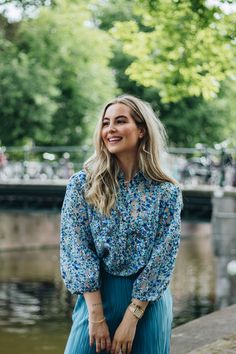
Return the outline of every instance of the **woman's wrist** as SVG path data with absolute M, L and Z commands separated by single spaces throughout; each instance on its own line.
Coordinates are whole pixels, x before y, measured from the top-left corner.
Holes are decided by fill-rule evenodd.
M 88 292 L 84 293 L 84 298 L 85 298 L 88 310 L 89 318 L 92 321 L 99 321 L 103 319 L 104 317 L 103 307 L 101 295 L 100 290 L 98 290 L 94 292 Z
M 98 321 L 104 318 L 104 313 L 102 308 L 100 309 L 90 309 L 89 312 L 89 318 L 93 321 Z
M 132 298 L 131 302 L 138 306 L 139 306 L 144 312 L 149 303 L 149 301 L 142 301 L 138 299 Z
M 125 314 L 123 318 L 124 319 L 128 321 L 132 324 L 134 325 L 138 325 L 137 324 L 139 320 L 134 314 L 130 312 L 128 308 L 127 307 Z
M 103 305 L 101 301 L 97 301 L 89 304 L 88 313 L 89 311 L 89 318 L 93 321 L 98 321 L 104 318 Z
M 136 317 L 139 319 L 141 319 L 144 313 L 144 309 L 140 306 L 136 304 L 133 302 L 132 301 L 128 307 L 128 310 Z
M 138 322 L 139 318 L 140 320 L 144 314 L 146 308 L 149 302 L 147 301 L 141 301 L 137 299 L 132 298 L 131 302 L 128 307 L 126 312 L 131 314 L 131 317 L 129 318 L 135 318 Z

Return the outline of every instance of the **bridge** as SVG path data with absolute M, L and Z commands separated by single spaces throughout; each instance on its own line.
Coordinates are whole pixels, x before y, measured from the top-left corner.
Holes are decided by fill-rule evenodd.
M 0 148 L 8 158 L 8 162 L 2 165 L 0 169 L 0 210 L 23 210 L 27 211 L 48 210 L 58 212 L 61 208 L 69 176 L 81 169 L 83 163 L 93 150 L 91 146 L 79 146 L 39 147 L 8 147 Z M 163 154 L 163 166 L 167 172 L 183 184 L 182 191 L 183 189 L 184 208 L 182 212 L 182 218 L 186 220 L 210 221 L 212 213 L 212 199 L 216 191 L 222 187 L 236 190 L 236 181 L 236 163 L 234 160 L 236 149 L 228 149 L 226 141 L 216 145 L 212 149 L 201 144 L 197 144 L 195 148 L 168 148 L 168 154 Z M 15 153 L 21 154 L 21 161 L 14 161 Z
M 0 183 L 0 210 L 46 210 L 54 210 L 58 212 L 61 208 L 65 192 L 66 185 L 69 180 L 63 180 L 41 181 L 31 180 L 29 181 L 7 181 Z M 189 186 L 183 186 L 182 191 L 183 189 L 184 208 L 182 214 L 183 219 L 190 220 L 210 221 L 212 210 L 212 196 L 218 187 L 210 185 L 195 186 L 197 187 Z

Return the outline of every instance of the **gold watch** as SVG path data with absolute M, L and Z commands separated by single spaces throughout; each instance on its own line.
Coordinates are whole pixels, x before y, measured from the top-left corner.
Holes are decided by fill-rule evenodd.
M 128 307 L 129 310 L 139 319 L 141 319 L 144 313 L 144 310 L 139 306 L 132 302 L 131 303 Z

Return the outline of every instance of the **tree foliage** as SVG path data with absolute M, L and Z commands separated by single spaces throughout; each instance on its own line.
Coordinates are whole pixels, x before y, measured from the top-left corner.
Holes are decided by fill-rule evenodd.
M 1 121 L 0 138 L 3 144 L 8 145 L 14 145 L 21 141 L 24 142 L 26 138 L 31 138 L 36 141 L 45 141 L 46 136 L 45 131 L 51 130 L 51 117 L 55 112 L 57 107 L 55 99 L 59 93 L 56 87 L 57 80 L 33 58 L 29 58 L 27 54 L 20 52 L 15 45 L 1 36 L 0 39 L 1 57 L 0 72 L 0 111 Z
M 207 7 L 206 2 L 189 0 L 182 1 L 178 0 L 154 1 L 136 0 L 135 14 L 139 17 L 140 24 L 134 20 L 118 22 L 112 30 L 114 37 L 122 41 L 124 52 L 130 55 L 133 59 L 126 72 L 129 77 L 145 87 L 156 87 L 163 102 L 176 102 L 185 97 L 196 96 L 202 96 L 206 100 L 217 96 L 220 90 L 220 86 L 223 81 L 234 76 L 236 72 L 235 56 L 236 52 L 235 33 L 236 16 L 234 12 L 227 14 L 219 7 Z
M 167 129 L 171 144 L 179 146 L 192 146 L 199 141 L 208 145 L 224 140 L 236 132 L 235 105 L 236 82 L 224 79 L 235 75 L 235 13 L 226 13 L 218 6 L 210 7 L 205 0 L 154 0 L 89 0 L 58 0 L 54 1 L 28 0 L 11 1 L 26 9 L 33 6 L 40 9 L 36 16 L 26 17 L 18 24 L 9 23 L 0 15 L 0 112 L 1 120 L 0 143 L 7 145 L 23 144 L 32 141 L 37 144 L 76 144 L 89 141 L 96 122 L 98 112 L 103 102 L 118 92 L 115 87 L 114 76 L 120 92 L 130 93 L 149 101 L 160 116 Z M 50 2 L 51 6 L 39 7 Z
M 235 110 L 235 103 L 236 81 L 222 82 L 220 92 L 210 100 L 206 101 L 203 96 L 195 97 L 187 93 L 186 96 L 174 102 L 163 102 L 158 86 L 145 87 L 142 83 L 133 80 L 131 76 L 127 74 L 127 70 L 134 61 L 134 56 L 124 51 L 124 44 L 123 37 L 113 36 L 113 56 L 110 63 L 115 73 L 118 86 L 122 92 L 133 94 L 150 102 L 155 111 L 159 113 L 160 118 L 166 127 L 171 145 L 191 147 L 200 142 L 210 146 L 217 142 L 224 140 L 236 133 L 236 123 L 234 114 Z M 130 1 L 126 7 L 126 0 L 111 0 L 105 3 L 98 0 L 98 6 L 95 10 L 96 14 L 96 19 L 100 27 L 114 33 L 113 29 L 117 20 L 129 21 L 134 21 L 144 32 L 150 30 L 142 25 L 142 19 L 135 10 L 136 1 Z M 209 22 L 209 9 L 205 8 L 203 1 L 191 1 L 193 11 L 203 11 L 201 21 L 206 24 Z M 171 36 L 167 41 L 171 43 Z M 150 9 L 146 7 L 147 14 Z M 155 0 L 155 5 L 159 2 Z
M 0 88 L 3 94 L 1 108 L 1 139 L 3 144 L 21 144 L 30 139 L 37 144 L 59 144 L 64 145 L 81 143 L 92 132 L 96 123 L 98 111 L 105 100 L 115 92 L 115 85 L 112 72 L 108 67 L 108 62 L 111 55 L 109 37 L 106 33 L 92 25 L 90 12 L 84 1 L 77 3 L 62 1 L 58 1 L 56 8 L 42 8 L 37 18 L 22 21 L 17 29 L 14 40 L 14 44 L 2 36 L 1 50 L 4 54 L 4 61 L 0 67 Z

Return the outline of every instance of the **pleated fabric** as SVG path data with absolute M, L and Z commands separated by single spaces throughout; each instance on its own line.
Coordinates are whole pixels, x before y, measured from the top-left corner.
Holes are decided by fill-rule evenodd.
M 173 317 L 172 312 L 172 296 L 168 287 L 158 301 L 150 302 L 146 308 L 144 316 L 138 322 L 132 349 L 132 354 L 169 354 L 170 350 L 170 341 L 172 321 Z M 128 277 L 109 275 L 103 268 L 101 271 L 101 292 L 104 312 L 110 332 L 111 337 L 111 341 L 116 330 L 119 325 L 128 306 L 130 304 L 132 291 L 133 283 L 137 275 L 128 276 Z M 83 295 L 79 295 L 74 308 L 72 316 L 73 323 L 67 343 L 64 354 L 96 354 L 95 344 L 92 348 L 89 345 L 88 320 L 88 312 L 86 303 Z M 100 353 L 106 353 L 104 350 Z

